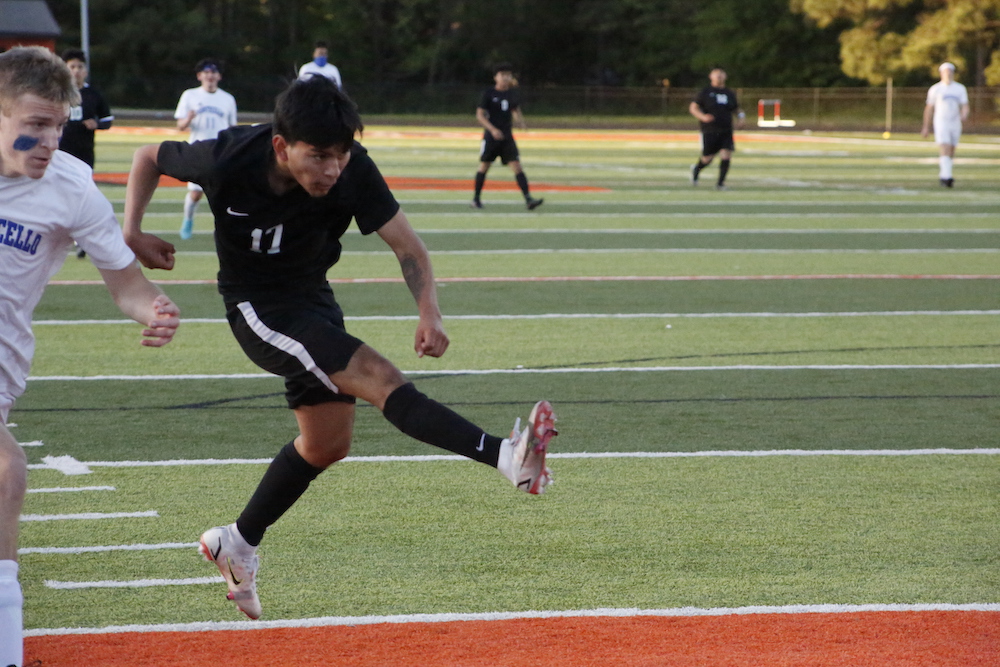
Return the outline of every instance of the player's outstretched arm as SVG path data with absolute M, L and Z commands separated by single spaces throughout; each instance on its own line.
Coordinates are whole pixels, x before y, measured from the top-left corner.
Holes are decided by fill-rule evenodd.
M 171 270 L 174 265 L 175 247 L 170 243 L 153 235 L 142 232 L 141 227 L 143 217 L 157 187 L 161 173 L 157 163 L 158 145 L 148 145 L 140 148 L 135 152 L 127 184 L 123 229 L 126 242 L 145 267 Z
M 121 270 L 100 270 L 103 279 L 116 304 L 123 313 L 146 327 L 142 332 L 143 339 L 140 343 L 145 346 L 162 347 L 171 341 L 179 324 L 179 309 L 161 290 L 144 276 L 138 264 L 134 263 Z
M 429 253 L 401 210 L 378 230 L 378 234 L 390 247 L 397 257 L 405 280 L 417 304 L 419 312 L 419 321 L 415 337 L 415 350 L 418 357 L 426 356 L 439 357 L 443 355 L 449 344 L 449 339 L 444 330 Z

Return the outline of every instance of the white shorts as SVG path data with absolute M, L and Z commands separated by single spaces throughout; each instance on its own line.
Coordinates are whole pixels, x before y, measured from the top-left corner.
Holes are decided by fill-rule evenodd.
M 203 192 L 203 188 L 196 183 L 192 182 L 188 182 L 187 187 L 188 191 L 193 192 Z
M 962 127 L 961 123 L 935 123 L 934 128 L 935 144 L 944 145 L 957 146 L 962 132 Z

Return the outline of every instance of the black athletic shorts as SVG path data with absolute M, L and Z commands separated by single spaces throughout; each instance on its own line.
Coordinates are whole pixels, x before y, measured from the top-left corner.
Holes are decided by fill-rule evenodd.
M 510 162 L 519 160 L 519 154 L 517 145 L 513 137 L 508 135 L 503 139 L 499 140 L 493 139 L 491 135 L 483 138 L 481 146 L 480 161 L 485 162 L 492 163 L 499 157 L 505 166 Z
M 324 292 L 286 297 L 283 301 L 267 300 L 227 302 L 227 317 L 234 335 L 247 356 L 260 368 L 285 378 L 286 398 L 289 408 L 333 402 L 355 403 L 355 397 L 341 392 L 329 378 L 330 374 L 343 370 L 363 342 L 347 333 L 344 324 L 343 314 L 332 293 Z
M 716 132 L 702 132 L 702 155 L 707 156 L 714 155 L 725 149 L 731 151 L 735 150 L 732 131 L 720 131 Z

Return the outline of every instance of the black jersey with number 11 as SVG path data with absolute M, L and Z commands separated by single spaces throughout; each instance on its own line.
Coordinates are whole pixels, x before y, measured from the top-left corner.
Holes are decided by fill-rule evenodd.
M 355 143 L 348 162 L 334 187 L 324 197 L 312 197 L 299 186 L 281 195 L 275 194 L 268 183 L 268 171 L 275 159 L 271 139 L 271 125 L 239 126 L 221 132 L 217 139 L 189 144 L 185 142 L 163 142 L 157 156 L 161 172 L 182 180 L 195 182 L 203 187 L 215 217 L 215 241 L 220 263 L 217 288 L 228 300 L 276 297 L 328 288 L 327 270 L 339 260 L 342 248 L 340 240 L 354 218 L 363 235 L 377 231 L 398 212 L 399 206 L 373 161 L 362 146 Z

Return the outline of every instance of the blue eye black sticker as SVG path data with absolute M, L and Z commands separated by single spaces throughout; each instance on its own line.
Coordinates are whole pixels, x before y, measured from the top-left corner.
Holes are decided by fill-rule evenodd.
M 39 138 L 21 135 L 14 141 L 13 148 L 18 151 L 28 151 L 34 148 L 39 142 Z

